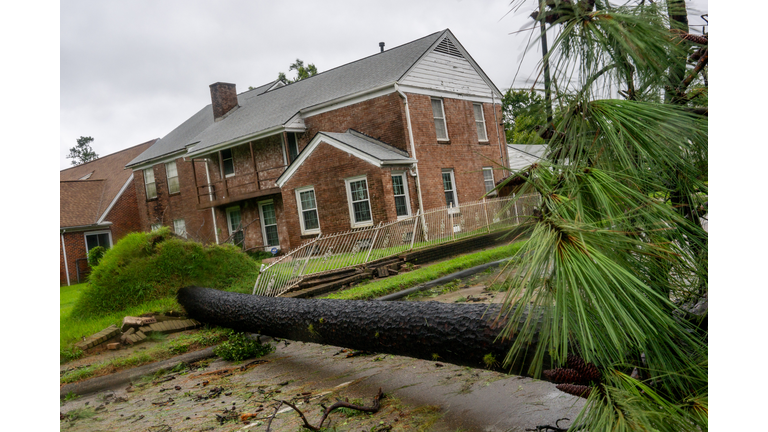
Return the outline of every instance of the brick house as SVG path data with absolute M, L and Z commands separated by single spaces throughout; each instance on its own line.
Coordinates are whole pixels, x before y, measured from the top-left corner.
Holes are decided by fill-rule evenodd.
M 148 230 L 164 224 L 205 243 L 232 241 L 250 249 L 287 251 L 318 235 L 370 226 L 433 208 L 481 199 L 506 172 L 499 167 L 508 165 L 501 110 L 501 93 L 448 29 L 405 44 L 335 68 L 289 85 L 276 81 L 237 95 L 235 85 L 221 82 L 210 85 L 211 102 L 126 166 L 133 169 L 142 228 Z
M 60 171 L 60 285 L 66 285 L 81 282 L 89 268 L 87 264 L 87 252 L 92 248 L 99 245 L 108 248 L 129 232 L 141 231 L 133 175 L 132 171 L 124 168 L 125 164 L 152 146 L 158 140 L 155 139 L 97 159 L 93 161 Z

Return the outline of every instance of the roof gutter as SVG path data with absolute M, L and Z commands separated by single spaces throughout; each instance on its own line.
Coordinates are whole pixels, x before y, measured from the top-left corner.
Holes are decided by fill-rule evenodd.
M 220 150 L 236 146 L 247 142 L 282 133 L 285 129 L 285 125 L 279 125 L 274 127 L 260 131 L 256 133 L 248 135 L 197 150 L 189 150 L 185 157 L 190 158 L 213 153 Z

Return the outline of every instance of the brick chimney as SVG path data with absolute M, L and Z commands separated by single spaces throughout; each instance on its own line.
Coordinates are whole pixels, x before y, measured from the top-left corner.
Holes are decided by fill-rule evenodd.
M 214 121 L 217 121 L 230 111 L 238 106 L 236 88 L 235 84 L 219 82 L 209 85 L 210 88 L 213 112 L 214 116 Z

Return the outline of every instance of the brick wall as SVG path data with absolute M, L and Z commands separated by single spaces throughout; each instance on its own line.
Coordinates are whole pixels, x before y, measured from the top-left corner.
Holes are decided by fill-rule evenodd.
M 189 238 L 206 243 L 215 242 L 210 210 L 197 210 L 197 189 L 193 172 L 192 163 L 181 158 L 176 158 L 176 165 L 179 181 L 179 193 L 169 194 L 165 163 L 156 164 L 152 167 L 155 179 L 157 192 L 157 198 L 147 200 L 143 170 L 134 170 L 134 188 L 140 222 L 139 231 L 149 231 L 152 224 L 158 223 L 173 228 L 173 221 L 177 219 L 184 219 Z M 205 184 L 205 164 L 201 162 L 195 162 L 196 166 L 195 170 L 200 184 Z
M 135 183 L 131 183 L 118 199 L 115 204 L 105 218 L 106 221 L 112 222 L 110 229 L 112 233 L 112 240 L 113 244 L 117 242 L 127 234 L 133 232 L 141 231 L 141 226 L 137 204 Z
M 392 93 L 304 119 L 307 130 L 299 141 L 299 148 L 303 149 L 318 131 L 333 132 L 344 132 L 350 128 L 366 134 L 405 151 L 408 151 L 407 122 L 402 98 L 396 93 Z
M 482 167 L 496 167 L 506 155 L 499 147 L 499 138 L 504 142 L 504 133 L 501 125 L 497 136 L 493 115 L 493 105 L 483 104 L 488 143 L 480 142 L 477 136 L 472 101 L 443 98 L 449 142 L 437 142 L 430 97 L 424 95 L 408 94 L 416 152 L 419 162 L 420 180 L 425 210 L 446 205 L 442 180 L 442 169 L 454 169 L 455 185 L 459 203 L 480 200 L 485 192 Z M 494 178 L 496 182 L 507 174 L 502 168 L 494 169 Z M 497 120 L 501 120 L 501 108 L 497 105 Z
M 67 264 L 69 272 L 70 284 L 77 284 L 77 278 L 76 263 L 77 259 L 85 258 L 87 257 L 84 232 L 66 232 L 63 234 L 64 244 L 66 248 Z M 60 250 L 60 285 L 67 285 L 66 268 L 64 262 L 64 253 L 61 243 L 61 235 L 59 236 Z
M 394 220 L 396 216 L 392 191 L 391 173 L 389 168 L 382 169 L 325 143 L 321 142 L 304 163 L 282 188 L 283 216 L 281 223 L 286 227 L 291 249 L 297 247 L 302 242 L 315 236 L 301 236 L 298 209 L 295 191 L 299 187 L 314 186 L 321 232 L 329 233 L 351 230 L 351 224 L 345 179 L 365 175 L 367 180 L 369 200 L 374 224 Z M 409 181 L 409 187 L 414 182 Z M 415 193 L 411 193 L 412 199 Z

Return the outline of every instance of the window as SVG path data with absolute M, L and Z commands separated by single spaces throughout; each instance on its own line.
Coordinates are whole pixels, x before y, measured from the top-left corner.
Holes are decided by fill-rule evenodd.
M 493 169 L 490 167 L 483 167 L 483 175 L 486 193 L 491 192 L 495 187 L 495 183 L 493 173 Z
M 482 104 L 476 103 L 473 106 L 474 115 L 477 131 L 478 141 L 488 141 L 486 129 Z
M 279 241 L 275 209 L 273 201 L 267 201 L 259 203 L 260 214 L 262 223 L 262 233 L 265 246 L 279 246 Z
M 242 247 L 244 243 L 244 234 L 241 228 L 241 215 L 239 206 L 231 207 L 226 209 L 228 227 L 229 233 L 232 239 L 232 242 L 234 245 Z
M 455 180 L 454 173 L 453 169 L 446 169 L 442 171 L 442 177 L 444 189 L 446 204 L 449 207 L 458 207 L 458 202 L 455 187 Z
M 233 158 L 231 149 L 226 149 L 220 151 L 221 159 L 223 176 L 226 177 L 233 176 L 235 173 Z
M 296 189 L 296 193 L 302 234 L 312 234 L 320 232 L 319 221 L 314 189 L 312 186 L 299 189 Z
M 174 231 L 176 234 L 185 238 L 187 237 L 187 234 L 185 224 L 185 220 L 183 219 L 178 219 L 173 221 Z
M 298 155 L 299 151 L 298 150 L 298 141 L 297 143 L 298 138 L 296 133 L 288 132 L 287 137 L 289 156 L 289 163 L 294 161 Z
M 345 179 L 348 200 L 352 227 L 372 225 L 372 218 L 369 197 L 367 187 L 367 180 L 365 176 Z
M 407 178 L 405 172 L 401 172 L 399 173 L 393 173 L 392 176 L 393 191 L 395 202 L 395 207 L 398 218 L 405 217 L 410 215 L 409 196 L 408 198 Z
M 155 231 L 160 229 L 162 226 L 162 224 L 158 223 L 154 224 L 151 224 L 150 229 L 151 231 Z
M 433 115 L 435 126 L 437 138 L 438 141 L 447 141 L 448 137 L 446 121 L 443 103 L 442 99 L 431 99 Z
M 169 194 L 179 193 L 180 192 L 178 175 L 177 171 L 176 162 L 174 161 L 172 162 L 166 163 L 166 174 L 168 182 L 168 186 Z
M 109 231 L 103 231 L 101 232 L 93 232 L 85 234 L 85 239 L 87 251 L 88 252 L 93 248 L 97 246 L 101 246 L 108 250 L 111 246 L 111 236 Z
M 157 198 L 157 193 L 154 175 L 153 168 L 148 168 L 144 170 L 144 178 L 145 182 L 146 196 L 147 200 Z

